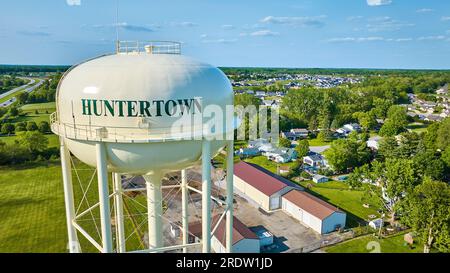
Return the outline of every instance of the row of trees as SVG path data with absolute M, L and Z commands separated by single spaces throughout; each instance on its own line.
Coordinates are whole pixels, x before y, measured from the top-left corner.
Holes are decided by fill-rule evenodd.
M 6 123 L 5 123 L 0 126 L 0 130 L 1 134 L 7 135 L 11 135 L 15 133 L 27 131 L 38 131 L 44 134 L 50 133 L 50 126 L 48 122 L 46 121 L 42 121 L 37 124 L 33 120 L 28 122 Z
M 31 161 L 42 160 L 47 160 L 59 157 L 59 149 L 55 148 L 48 148 L 48 138 L 41 133 L 37 131 L 29 131 L 19 135 L 17 140 L 16 140 L 11 144 L 7 144 L 1 141 L 0 142 L 0 165 L 8 165 L 19 164 Z

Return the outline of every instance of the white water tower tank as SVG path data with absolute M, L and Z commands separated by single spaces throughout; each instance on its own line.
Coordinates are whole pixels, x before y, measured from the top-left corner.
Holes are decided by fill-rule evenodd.
M 96 166 L 95 143 L 99 140 L 106 144 L 108 170 L 119 173 L 146 174 L 155 170 L 163 171 L 178 170 L 194 165 L 201 157 L 201 141 L 182 140 L 182 134 L 174 133 L 174 126 L 180 118 L 180 114 L 173 114 L 174 109 L 184 105 L 189 111 L 190 116 L 201 115 L 201 111 L 209 105 L 219 106 L 225 114 L 226 105 L 233 105 L 233 92 L 231 84 L 222 71 L 208 64 L 180 55 L 179 44 L 175 43 L 144 44 L 134 46 L 122 46 L 117 54 L 102 56 L 82 63 L 74 67 L 62 78 L 57 93 L 57 116 L 52 127 L 54 132 L 63 137 L 69 150 L 79 159 L 92 166 Z M 212 155 L 225 145 L 225 142 L 215 141 L 212 145 Z M 191 128 L 195 135 L 201 135 L 201 124 L 194 123 Z
M 143 175 L 146 182 L 148 217 L 148 242 L 149 250 L 157 251 L 164 250 L 162 195 L 162 176 L 170 171 L 185 169 L 202 160 L 202 251 L 209 252 L 211 248 L 211 157 L 227 145 L 227 247 L 231 252 L 232 240 L 232 226 L 233 188 L 232 184 L 233 162 L 233 132 L 237 125 L 233 117 L 233 89 L 227 77 L 218 68 L 180 55 L 180 44 L 171 42 L 118 42 L 117 53 L 92 59 L 71 68 L 62 78 L 57 89 L 56 100 L 57 112 L 51 115 L 52 131 L 61 137 L 61 160 L 64 186 L 69 243 L 71 252 L 77 252 L 77 230 L 102 252 L 114 252 L 109 204 L 111 196 L 115 199 L 118 251 L 125 251 L 124 215 L 121 206 L 122 187 L 121 174 Z M 83 162 L 97 168 L 102 245 L 98 244 L 78 223 L 74 205 L 69 151 Z M 181 186 L 183 194 L 183 238 L 187 238 L 188 222 L 187 212 L 188 188 L 185 174 Z M 112 172 L 114 193 L 109 192 L 108 172 Z

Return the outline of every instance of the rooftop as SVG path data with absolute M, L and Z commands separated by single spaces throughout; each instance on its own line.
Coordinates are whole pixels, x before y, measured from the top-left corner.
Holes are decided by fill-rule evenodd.
M 339 209 L 324 201 L 306 192 L 297 190 L 293 190 L 288 193 L 282 196 L 287 200 L 301 208 L 311 214 L 322 220 L 326 218 L 335 212 L 341 212 Z
M 302 188 L 294 183 L 257 165 L 242 161 L 234 165 L 234 175 L 235 175 L 261 192 L 268 196 L 270 196 L 284 188 L 287 187 Z
M 236 217 L 233 217 L 233 244 L 235 244 L 243 239 L 259 239 L 257 235 L 252 231 Z M 226 244 L 226 221 L 224 217 L 220 222 L 214 234 L 214 235 L 222 244 L 224 247 Z M 189 232 L 197 237 L 201 237 L 202 229 L 202 225 L 201 221 L 197 221 L 189 224 Z M 212 220 L 211 225 L 213 227 L 215 227 L 217 223 L 220 218 L 220 215 L 215 215 Z

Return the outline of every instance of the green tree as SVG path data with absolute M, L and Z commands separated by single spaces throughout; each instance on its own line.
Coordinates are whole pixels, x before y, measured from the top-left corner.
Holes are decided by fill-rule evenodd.
M 404 209 L 401 220 L 406 224 L 412 227 L 414 231 L 419 237 L 424 244 L 424 253 L 428 253 L 432 247 L 442 252 L 450 252 L 450 188 L 447 183 L 436 181 L 426 178 L 422 184 L 416 187 L 412 193 L 408 195 L 402 207 Z
M 375 111 L 372 110 L 368 112 L 358 112 L 354 113 L 353 117 L 357 119 L 359 123 L 362 127 L 366 131 L 374 129 L 377 124 L 376 115 L 375 116 Z
M 379 143 L 378 151 L 378 155 L 383 158 L 390 158 L 397 157 L 397 151 L 398 145 L 397 140 L 393 137 L 385 137 L 380 140 Z
M 250 105 L 255 105 L 253 106 L 259 107 L 261 100 L 253 95 L 245 93 L 246 94 L 236 94 L 235 97 L 235 105 L 241 105 L 244 107 L 246 107 Z
M 28 122 L 27 121 L 27 125 L 26 127 L 27 131 L 34 131 L 38 130 L 38 126 L 37 126 L 36 122 L 32 121 Z
M 19 122 L 15 124 L 15 131 L 18 132 L 24 131 L 28 130 L 26 128 L 26 123 L 24 122 Z
M 442 154 L 441 158 L 446 165 L 448 169 L 449 168 L 450 170 L 450 146 L 448 146 L 444 151 Z
M 25 104 L 27 102 L 29 93 L 27 92 L 22 92 L 24 91 L 20 92 L 16 95 L 16 98 L 19 104 Z
M 10 115 L 14 117 L 14 116 L 18 116 L 19 114 L 19 110 L 15 107 L 11 107 L 9 111 Z
M 440 123 L 436 122 L 431 124 L 427 127 L 427 130 L 423 137 L 425 146 L 429 149 L 437 150 L 437 140 L 438 132 Z
M 34 153 L 36 152 L 40 152 L 46 149 L 48 145 L 48 139 L 44 135 L 37 131 L 29 131 L 27 132 L 22 134 L 19 138 L 19 144 L 30 152 Z
M 301 158 L 305 156 L 309 153 L 310 148 L 309 147 L 309 143 L 307 139 L 303 139 L 299 141 L 298 140 L 298 144 L 295 148 L 295 149 L 297 152 L 298 159 L 299 158 Z
M 357 167 L 363 165 L 368 162 L 369 155 L 369 151 L 367 147 L 365 142 L 359 142 L 352 139 L 339 139 L 334 141 L 333 142 L 330 148 L 325 151 L 325 155 L 329 163 L 335 171 L 339 172 L 343 172 L 350 168 Z
M 283 138 L 279 138 L 279 146 L 282 147 L 290 148 L 291 146 L 291 141 L 289 139 Z
M 408 123 L 406 111 L 406 108 L 401 106 L 395 105 L 390 107 L 388 113 L 386 122 L 385 122 L 380 130 L 380 135 L 385 136 L 394 136 L 406 130 L 406 127 Z
M 14 133 L 15 129 L 15 128 L 14 124 L 10 123 L 4 123 L 1 127 L 1 133 L 4 134 L 8 135 L 8 136 Z
M 437 135 L 436 140 L 437 148 L 444 150 L 450 145 L 450 118 L 446 118 L 440 123 L 439 128 L 437 131 Z
M 44 134 L 49 133 L 50 131 L 50 126 L 48 122 L 46 121 L 41 121 L 39 124 L 38 128 L 39 132 L 40 132 Z

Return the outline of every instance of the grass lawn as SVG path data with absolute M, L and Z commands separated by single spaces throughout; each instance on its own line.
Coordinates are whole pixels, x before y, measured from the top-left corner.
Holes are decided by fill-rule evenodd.
M 399 234 L 394 236 L 382 239 L 378 239 L 372 235 L 368 235 L 360 237 L 322 249 L 329 253 L 369 253 L 375 250 L 372 245 L 367 246 L 371 242 L 379 243 L 381 253 L 421 253 L 423 249 L 421 245 L 415 245 L 411 250 L 409 246 L 404 246 L 404 241 L 403 239 L 404 233 Z
M 325 183 L 317 184 L 311 181 L 304 181 L 299 183 L 306 188 L 309 183 L 313 187 L 307 190 L 311 193 L 322 199 L 347 212 L 347 227 L 353 227 L 358 226 L 358 224 L 361 220 L 368 221 L 368 215 L 375 214 L 373 215 L 380 216 L 377 212 L 379 207 L 375 198 L 365 197 L 364 192 L 359 190 L 351 190 L 344 182 L 336 181 L 332 181 Z M 364 203 L 370 204 L 369 208 L 362 207 Z
M 23 91 L 23 89 L 19 89 L 21 90 L 18 90 L 15 92 L 4 97 L 0 99 L 0 103 L 2 103 L 6 102 L 15 97 L 18 93 L 19 92 Z
M 49 142 L 48 148 L 49 147 L 59 147 L 59 139 L 56 135 L 52 134 L 51 134 L 44 135 L 48 138 Z M 2 141 L 6 143 L 6 144 L 10 144 L 14 143 L 15 140 L 18 140 L 18 136 L 16 135 L 12 136 L 2 136 L 0 137 L 0 141 Z
M 331 145 L 332 141 L 323 141 L 317 138 L 313 139 L 308 139 L 309 145 L 312 146 L 322 146 Z
M 428 125 L 429 124 L 426 124 L 418 122 L 416 122 L 408 124 L 407 129 L 408 129 L 414 132 L 419 133 L 426 132 Z
M 65 209 L 60 162 L 50 163 L 30 163 L 20 166 L 0 167 L 0 252 L 67 252 L 67 232 L 65 218 Z M 146 216 L 141 215 L 146 209 L 146 196 L 139 195 L 134 198 L 124 197 L 125 210 L 129 209 L 129 213 L 125 212 L 125 222 L 127 245 L 128 249 L 138 249 L 139 245 L 130 215 L 134 215 L 133 219 L 142 232 L 146 230 Z M 73 181 L 75 204 L 75 208 L 78 214 L 87 208 L 86 199 L 82 202 L 82 196 L 81 186 L 86 189 L 93 174 L 93 168 L 77 162 L 78 173 L 82 180 L 81 185 L 73 174 Z M 99 209 L 92 209 L 92 215 L 88 213 L 77 221 L 97 242 L 101 242 L 99 231 Z M 98 201 L 97 183 L 94 179 L 86 198 L 91 206 Z M 83 252 L 98 252 L 82 235 L 78 235 Z M 114 209 L 111 201 L 111 210 L 113 214 Z
M 252 163 L 260 166 L 274 173 L 277 173 L 277 163 L 269 160 L 266 157 L 262 156 L 255 156 L 257 157 L 249 158 L 245 159 L 244 161 Z M 279 164 L 279 166 L 291 166 L 295 164 L 295 162 L 287 162 L 289 163 Z
M 0 217 L 1 221 L 0 230 L 0 252 L 64 252 L 66 248 L 67 237 L 66 232 L 63 191 L 60 168 L 57 164 L 46 166 L 44 165 L 31 168 L 14 168 L 0 167 Z
M 43 103 L 27 104 L 19 108 L 25 112 L 39 110 L 49 110 L 50 113 L 55 111 L 56 110 L 56 106 L 55 102 L 49 102 L 47 103 Z

